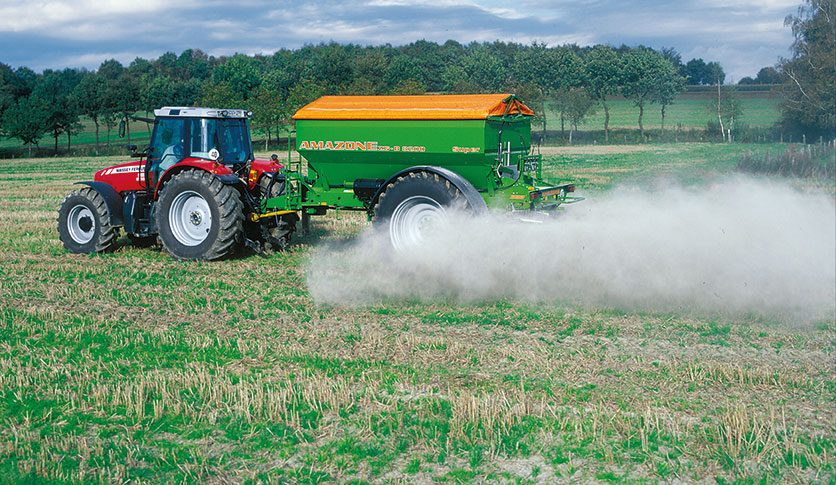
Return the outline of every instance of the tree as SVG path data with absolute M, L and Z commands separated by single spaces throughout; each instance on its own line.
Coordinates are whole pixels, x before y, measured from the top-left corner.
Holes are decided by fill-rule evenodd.
M 500 61 L 488 47 L 476 44 L 469 49 L 467 53 L 460 61 L 460 65 L 466 77 L 475 88 L 468 91 L 470 92 L 484 92 L 489 93 L 501 91 L 505 81 L 506 74 L 504 66 Z M 445 71 L 448 82 L 450 73 Z
M 709 62 L 705 68 L 705 74 L 706 78 L 703 84 L 716 85 L 723 85 L 725 78 L 725 74 L 722 68 L 719 63 L 715 62 Z
M 784 98 L 782 105 L 782 121 L 786 126 L 798 129 L 809 134 L 836 136 L 836 89 L 834 85 L 836 72 L 836 0 L 806 0 L 795 16 L 788 16 L 785 20 L 785 25 L 790 26 L 795 39 L 792 45 L 792 58 L 782 59 L 779 65 L 779 70 L 786 78 L 783 88 Z
M 671 65 L 670 68 L 667 66 L 662 66 L 662 72 L 658 72 L 658 82 L 651 96 L 652 101 L 660 104 L 661 108 L 661 130 L 664 131 L 665 125 L 666 107 L 671 104 L 685 88 L 685 78 L 681 76 L 675 66 Z
M 303 106 L 313 101 L 321 96 L 325 93 L 325 87 L 320 84 L 315 80 L 309 79 L 304 79 L 290 88 L 287 101 L 290 112 L 294 112 Z
M 735 122 L 743 113 L 741 100 L 737 95 L 733 86 L 722 86 L 718 85 L 716 93 L 708 107 L 717 117 L 720 132 L 723 140 L 731 142 L 731 134 L 734 130 Z
M 47 131 L 51 133 L 55 141 L 54 150 L 58 152 L 58 139 L 60 135 L 66 133 L 68 137 L 68 146 L 71 135 L 79 131 L 78 112 L 70 97 L 77 83 L 78 72 L 68 69 L 62 71 L 45 71 L 42 79 L 33 93 L 47 102 L 46 117 L 46 123 Z
M 218 83 L 206 82 L 203 86 L 200 99 L 200 104 L 207 107 L 226 108 L 238 107 L 243 105 L 243 101 L 232 89 L 227 83 Z
M 386 91 L 384 87 L 385 77 L 388 70 L 389 61 L 381 49 L 374 48 L 367 50 L 354 61 L 354 86 L 351 91 L 357 94 L 381 94 Z M 291 82 L 284 88 L 288 89 Z
M 96 74 L 87 74 L 73 92 L 73 97 L 74 103 L 82 114 L 88 117 L 93 121 L 95 128 L 95 148 L 97 155 L 99 150 L 99 127 L 100 119 L 106 109 L 105 102 L 105 97 L 106 83 L 105 79 Z
M 147 114 L 160 107 L 174 104 L 173 102 L 173 82 L 171 78 L 167 76 L 143 76 L 140 89 L 140 105 L 143 111 Z
M 535 85 L 540 91 L 540 97 L 554 100 L 561 114 L 561 118 L 565 117 L 565 104 L 560 102 L 562 98 L 558 95 L 558 91 L 568 91 L 569 88 L 584 85 L 583 63 L 574 51 L 567 47 L 549 48 L 544 44 L 535 43 L 531 46 L 517 52 L 513 60 L 512 71 L 516 86 Z M 546 114 L 544 108 L 542 112 L 543 131 L 546 129 Z
M 28 147 L 28 156 L 32 157 L 32 145 L 37 145 L 39 140 L 47 133 L 47 118 L 48 104 L 46 100 L 35 95 L 31 95 L 20 99 L 9 107 L 4 114 L 2 121 L 2 127 L 7 136 L 18 139 Z
M 542 125 L 543 127 L 543 133 L 545 136 L 546 121 L 544 97 L 543 98 L 542 90 L 536 85 L 530 83 L 517 87 L 516 90 L 517 95 L 534 111 L 534 117 L 531 122 L 531 127 Z
M 660 87 L 668 83 L 676 84 L 671 78 L 679 77 L 673 65 L 658 53 L 650 49 L 640 47 L 631 50 L 624 55 L 623 70 L 623 81 L 621 91 L 624 97 L 633 101 L 634 105 L 639 108 L 638 125 L 642 136 L 644 138 L 643 121 L 645 103 L 657 101 L 661 96 Z
M 764 67 L 759 71 L 755 80 L 755 84 L 780 84 L 782 80 L 781 74 L 773 67 Z
M 324 45 L 319 47 L 319 55 L 315 58 L 317 75 L 330 92 L 340 92 L 345 90 L 353 81 L 354 75 L 349 57 L 345 46 L 332 42 L 330 44 Z
M 444 90 L 453 93 L 474 93 L 478 91 L 479 87 L 475 81 L 471 79 L 466 70 L 460 64 L 449 64 L 446 68 L 442 75 L 443 86 Z
M 416 60 L 405 55 L 398 55 L 389 64 L 385 78 L 390 91 L 395 89 L 398 85 L 405 86 L 405 82 L 409 80 L 413 81 L 409 85 L 413 87 L 420 86 L 420 92 L 423 93 L 427 85 L 426 79 L 428 74 L 425 67 Z
M 130 118 L 134 113 L 140 109 L 140 87 L 136 78 L 128 73 L 123 73 L 116 79 L 108 83 L 105 96 L 107 109 L 113 113 L 126 124 L 127 141 L 130 145 Z
M 233 92 L 237 100 L 245 101 L 255 92 L 255 88 L 261 83 L 261 80 L 256 63 L 252 58 L 242 54 L 235 54 L 224 63 L 216 67 L 213 74 L 213 81 L 217 84 L 226 84 Z
M 121 63 L 114 59 L 110 59 L 103 62 L 100 66 L 97 72 L 105 79 L 111 81 L 115 81 L 123 73 L 124 69 Z
M 567 98 L 566 117 L 570 124 L 569 144 L 572 144 L 573 132 L 578 130 L 578 125 L 595 112 L 596 101 L 589 95 L 587 91 L 579 88 L 575 88 L 570 91 Z
M 621 80 L 621 69 L 620 60 L 616 52 L 609 46 L 597 45 L 585 55 L 584 64 L 586 72 L 586 85 L 591 97 L 601 103 L 604 109 L 605 117 L 604 123 L 605 139 L 608 143 L 610 113 L 607 103 L 607 97 L 617 93 Z
M 685 68 L 686 72 L 687 83 L 690 85 L 697 85 L 708 84 L 708 76 L 706 72 L 706 64 L 702 58 L 695 58 L 688 61 Z
M 401 80 L 391 89 L 390 94 L 395 95 L 420 95 L 425 93 L 425 86 L 418 81 L 410 78 Z
M 281 126 L 289 121 L 290 114 L 286 97 L 282 92 L 283 76 L 281 72 L 273 71 L 266 74 L 261 84 L 252 100 L 253 122 L 255 126 L 265 130 L 265 151 L 267 148 L 273 131 L 278 139 Z
M 687 70 L 686 66 L 682 61 L 681 54 L 672 47 L 662 47 L 660 54 L 672 64 L 678 74 L 682 77 L 687 78 Z

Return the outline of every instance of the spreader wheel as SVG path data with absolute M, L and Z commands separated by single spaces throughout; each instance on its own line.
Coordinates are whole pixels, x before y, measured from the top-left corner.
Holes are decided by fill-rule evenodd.
M 114 247 L 118 236 L 118 227 L 110 225 L 110 217 L 106 203 L 99 193 L 87 186 L 77 191 L 74 191 L 65 198 L 58 212 L 58 227 L 59 237 L 66 249 L 73 253 L 97 253 L 107 251 Z
M 154 209 L 154 218 L 160 239 L 166 251 L 176 258 L 184 260 L 217 260 L 229 255 L 235 250 L 242 239 L 243 219 L 243 206 L 239 192 L 232 187 L 224 184 L 210 173 L 198 170 L 191 170 L 174 175 L 163 188 Z
M 422 245 L 428 237 L 437 231 L 447 218 L 449 210 L 467 210 L 468 204 L 458 189 L 447 180 L 436 174 L 425 172 L 412 172 L 390 183 L 380 197 L 375 207 L 374 218 L 374 226 L 388 231 L 390 242 L 395 249 L 401 250 Z

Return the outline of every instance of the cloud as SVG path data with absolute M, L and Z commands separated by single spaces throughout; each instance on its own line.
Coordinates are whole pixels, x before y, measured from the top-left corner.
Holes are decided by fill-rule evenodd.
M 56 27 L 76 25 L 86 26 L 94 22 L 98 19 L 117 18 L 126 18 L 131 15 L 152 13 L 171 9 L 175 10 L 195 5 L 191 0 L 144 0 L 139 2 L 116 0 L 59 0 L 46 2 L 40 1 L 0 4 L 0 32 L 19 32 L 43 29 L 47 31 Z
M 231 52 L 271 52 L 275 50 L 332 41 L 365 45 L 402 45 L 421 39 L 442 43 L 451 38 L 462 43 L 500 40 L 505 42 L 590 45 L 601 43 L 673 47 L 684 54 L 719 61 L 734 78 L 755 74 L 760 67 L 774 64 L 791 43 L 791 33 L 782 24 L 785 15 L 794 11 L 796 0 L 709 0 L 705 3 L 637 0 L 595 0 L 583 2 L 564 0 L 519 0 L 510 4 L 504 0 L 371 0 L 346 3 L 338 0 L 318 0 L 294 4 L 264 0 L 246 0 L 232 4 L 219 0 L 146 0 L 139 2 L 116 0 L 66 0 L 25 2 L 17 0 L 0 4 L 0 51 L 6 64 L 27 66 L 35 69 L 73 67 L 95 68 L 115 53 L 142 53 L 152 59 L 168 51 L 180 52 L 188 48 L 199 48 L 213 56 Z M 124 63 L 133 60 L 115 57 Z

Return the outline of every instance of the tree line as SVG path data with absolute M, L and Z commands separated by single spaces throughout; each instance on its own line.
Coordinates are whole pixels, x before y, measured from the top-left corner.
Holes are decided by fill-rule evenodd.
M 544 102 L 554 103 L 563 124 L 573 130 L 599 103 L 608 114 L 607 99 L 618 94 L 632 100 L 639 109 L 639 128 L 648 103 L 658 103 L 664 109 L 682 91 L 691 74 L 675 51 L 623 46 L 615 48 L 598 44 L 594 47 L 530 45 L 502 42 L 461 44 L 452 40 L 441 44 L 421 40 L 404 46 L 364 46 L 332 43 L 306 46 L 296 50 L 282 49 L 271 55 L 213 57 L 193 48 L 179 54 L 167 53 L 154 60 L 138 58 L 126 66 L 113 59 L 103 62 L 94 73 L 76 69 L 46 70 L 39 74 L 24 66 L 14 69 L 0 63 L 0 107 L 2 135 L 19 140 L 30 147 L 49 134 L 57 151 L 60 137 L 65 137 L 68 145 L 81 128 L 80 117 L 88 117 L 95 126 L 97 150 L 102 130 L 108 139 L 116 124 L 139 112 L 148 112 L 165 105 L 246 107 L 254 112 L 253 124 L 269 137 L 277 137 L 296 109 L 324 94 L 392 94 L 516 92 L 527 102 L 541 108 Z M 709 83 L 705 77 L 697 73 L 693 82 Z M 544 110 L 538 108 L 539 120 L 545 127 Z M 609 132 L 609 118 L 605 116 L 604 130 Z M 723 72 L 717 63 L 710 63 L 717 72 Z

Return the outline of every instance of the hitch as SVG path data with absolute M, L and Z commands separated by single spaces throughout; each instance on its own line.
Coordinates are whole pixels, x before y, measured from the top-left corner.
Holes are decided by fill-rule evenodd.
M 250 213 L 248 217 L 251 222 L 257 222 L 262 219 L 270 217 L 294 213 L 297 211 L 291 210 L 279 210 L 281 211 L 276 211 L 262 214 Z

